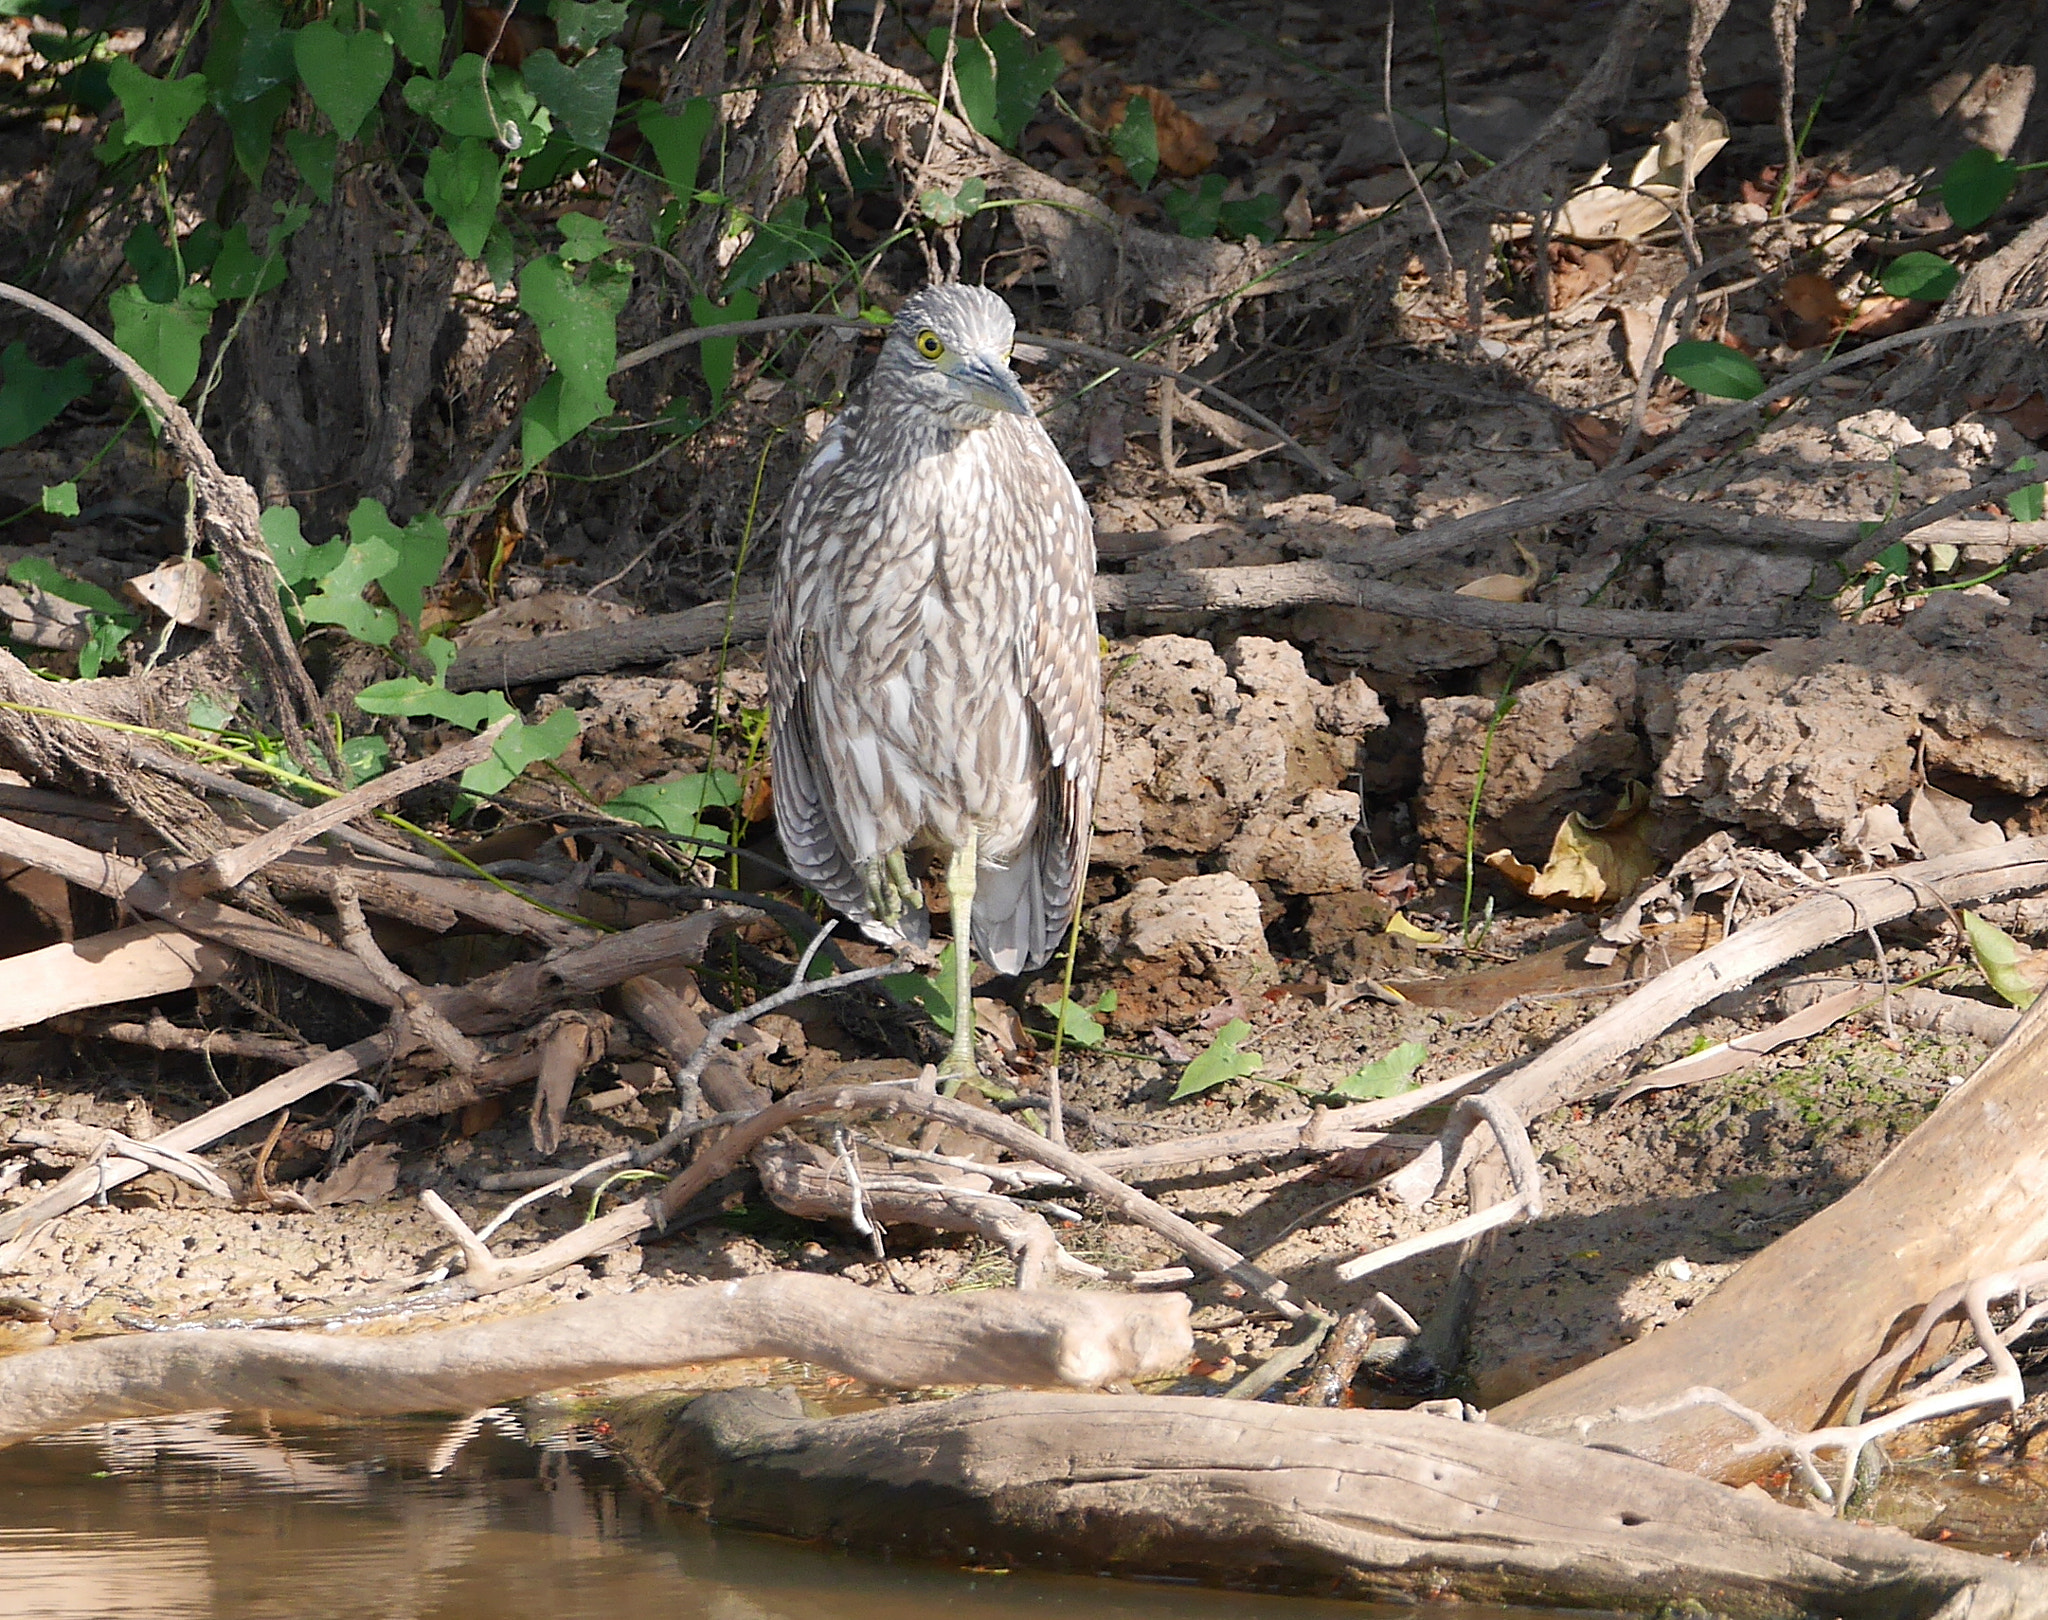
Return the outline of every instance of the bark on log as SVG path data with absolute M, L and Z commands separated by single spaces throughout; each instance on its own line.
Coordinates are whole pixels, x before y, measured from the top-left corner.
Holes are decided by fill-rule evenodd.
M 901 1386 L 990 1383 L 1093 1386 L 1168 1373 L 1184 1364 L 1192 1348 L 1186 1296 L 1000 1291 L 923 1298 L 878 1292 L 834 1277 L 778 1274 L 572 1306 L 528 1316 L 407 1336 L 352 1337 L 249 1330 L 141 1335 L 55 1347 L 0 1360 L 0 1446 L 108 1419 L 198 1410 L 253 1409 L 357 1415 L 474 1410 L 541 1391 L 709 1361 L 758 1357 L 791 1358 L 835 1368 L 874 1383 Z
M 984 1395 L 812 1421 L 789 1392 L 753 1390 L 703 1396 L 676 1417 L 672 1401 L 614 1414 L 614 1432 L 681 1500 L 713 1510 L 721 1523 L 890 1554 L 1400 1600 L 1448 1597 L 1646 1612 L 1689 1599 L 1718 1614 L 1749 1617 L 1804 1615 L 2025 1617 L 2048 1615 L 2048 1574 L 1821 1517 L 1629 1457 L 1414 1412 L 1338 1411 L 1148 1396 Z
M 1703 1405 L 1633 1422 L 1593 1421 L 1617 1408 L 1647 1408 L 1672 1401 L 1694 1386 L 1712 1386 L 1791 1431 L 1815 1428 L 1879 1351 L 1899 1319 L 1950 1287 L 2048 1254 L 2048 996 L 2043 996 L 1986 1062 L 1853 1191 L 1759 1254 L 1678 1322 L 1495 1409 L 1496 1422 L 1536 1434 L 1579 1433 L 1677 1467 L 1719 1477 L 1759 1471 L 1777 1461 L 1740 1450 L 1752 1433 L 1724 1410 Z

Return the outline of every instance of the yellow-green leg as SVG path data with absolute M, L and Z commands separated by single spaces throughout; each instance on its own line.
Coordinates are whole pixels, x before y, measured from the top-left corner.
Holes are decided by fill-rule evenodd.
M 963 1082 L 987 1091 L 987 1086 L 977 1067 L 975 1050 L 972 969 L 972 909 L 976 886 L 978 836 L 970 829 L 966 843 L 951 854 L 946 877 L 953 931 L 953 1001 L 955 1024 L 951 1051 L 944 1068 L 946 1095 L 955 1094 Z

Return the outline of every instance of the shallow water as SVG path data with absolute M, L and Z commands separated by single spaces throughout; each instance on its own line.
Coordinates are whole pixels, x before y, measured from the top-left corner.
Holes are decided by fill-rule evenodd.
M 118 1423 L 0 1452 L 0 1616 L 7 1620 L 327 1620 L 690 1620 L 990 1620 L 1068 1614 L 1099 1620 L 1358 1620 L 1415 1609 L 1201 1591 L 1182 1587 L 891 1564 L 708 1526 L 635 1490 L 621 1467 L 577 1434 L 529 1445 L 512 1414 L 494 1416 L 445 1459 L 456 1424 L 422 1419 L 274 1430 L 253 1419 L 206 1416 Z M 1430 1613 L 1446 1620 L 1532 1616 L 1532 1612 L 1431 1604 Z

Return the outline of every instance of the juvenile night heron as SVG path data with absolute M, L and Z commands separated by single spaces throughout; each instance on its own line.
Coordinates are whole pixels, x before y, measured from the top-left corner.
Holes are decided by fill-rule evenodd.
M 944 850 L 953 935 L 955 1029 L 947 1074 L 976 1081 L 969 946 L 1000 973 L 1026 972 L 1046 962 L 1065 939 L 1084 881 L 1101 731 L 1092 520 L 1083 496 L 1008 365 L 1015 323 L 1007 304 L 984 288 L 943 284 L 924 289 L 903 304 L 866 387 L 830 426 L 796 479 L 786 506 L 767 651 L 776 825 L 796 876 L 881 943 L 930 939 L 922 891 L 906 867 L 905 850 Z

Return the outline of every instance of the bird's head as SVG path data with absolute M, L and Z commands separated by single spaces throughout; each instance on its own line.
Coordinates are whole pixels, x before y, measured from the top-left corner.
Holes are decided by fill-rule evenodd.
M 1008 364 L 1016 321 L 1006 302 L 988 289 L 962 284 L 928 286 L 907 300 L 898 312 L 878 366 L 878 378 L 906 407 L 926 411 L 954 430 L 984 427 L 999 413 L 1033 414 L 1033 407 Z

